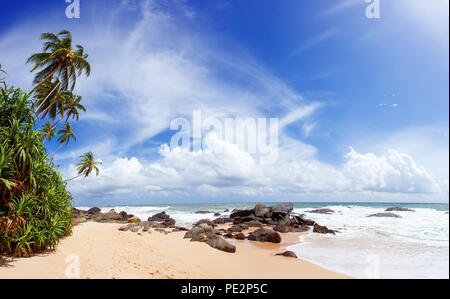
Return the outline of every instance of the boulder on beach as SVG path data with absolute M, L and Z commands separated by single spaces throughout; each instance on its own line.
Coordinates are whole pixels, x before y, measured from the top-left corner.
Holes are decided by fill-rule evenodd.
M 138 223 L 142 221 L 137 217 L 132 217 L 127 220 L 129 224 L 130 223 Z
M 282 233 L 287 233 L 291 230 L 290 229 L 287 225 L 279 223 L 273 228 L 274 231 Z
M 202 219 L 193 224 L 193 227 L 198 226 L 204 223 L 208 224 L 210 226 L 215 227 L 216 225 L 215 223 L 208 219 Z
M 286 251 L 281 253 L 275 254 L 278 256 L 283 256 L 288 257 L 297 258 L 297 254 L 296 256 L 295 252 L 291 251 Z
M 245 227 L 246 225 L 247 229 L 249 227 L 263 227 L 263 224 L 261 222 L 254 220 L 249 221 L 245 222 L 241 224 L 240 223 L 241 227 Z
M 207 241 L 206 242 L 208 245 L 216 249 L 226 252 L 231 253 L 235 253 L 236 251 L 236 247 L 228 242 L 223 238 L 219 236 L 215 235 L 210 237 L 209 237 Z
M 415 210 L 407 208 L 401 207 L 391 207 L 384 210 L 387 212 L 398 211 L 402 211 L 415 212 Z
M 393 213 L 376 213 L 374 214 L 366 216 L 369 217 L 385 217 L 396 218 L 400 218 L 402 217 L 398 215 Z
M 322 209 L 318 209 L 307 211 L 306 212 L 306 213 L 310 213 L 327 214 L 331 214 L 335 213 L 335 211 L 331 209 L 325 208 L 320 208 Z
M 147 219 L 150 222 L 158 222 L 159 224 L 159 226 L 167 228 L 173 228 L 174 227 L 176 222 L 175 221 L 174 219 L 169 216 L 171 215 L 166 214 L 164 210 L 163 212 L 155 214 Z
M 242 232 L 242 227 L 239 225 L 234 225 L 230 227 L 226 230 L 229 232 Z
M 276 232 L 275 231 L 263 228 L 261 228 L 249 234 L 248 239 L 249 240 L 254 241 L 265 242 L 280 243 L 281 241 L 281 236 Z
M 91 215 L 98 214 L 101 212 L 101 209 L 97 207 L 95 207 L 88 209 L 86 212 L 86 213 Z
M 335 234 L 336 231 L 335 230 L 329 229 L 325 226 L 320 226 L 322 225 L 315 224 L 314 227 L 313 232 L 317 233 L 328 234 L 326 233 Z
M 246 217 L 252 215 L 254 211 L 252 210 L 254 209 L 248 210 L 239 210 L 235 209 L 235 211 L 234 209 L 230 215 L 230 218 L 242 217 Z
M 254 208 L 254 215 L 258 217 L 265 218 L 270 218 L 272 215 L 272 213 L 270 209 L 263 203 L 257 203 Z
M 244 234 L 243 233 L 239 233 L 235 235 L 234 234 L 234 238 L 238 240 L 245 240 L 246 238 Z

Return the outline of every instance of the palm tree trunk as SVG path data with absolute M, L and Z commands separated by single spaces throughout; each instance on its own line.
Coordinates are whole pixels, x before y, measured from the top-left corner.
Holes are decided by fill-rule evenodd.
M 51 78 L 61 66 L 62 64 L 61 62 L 47 77 L 43 80 L 34 88 L 33 87 L 33 91 L 35 90 L 45 82 Z
M 36 115 L 37 113 L 41 107 L 45 102 L 48 98 L 60 84 L 61 83 L 60 81 L 46 97 L 34 112 Z
M 46 109 L 37 116 L 34 120 L 35 121 L 38 119 L 47 112 L 48 112 L 49 109 L 53 106 L 54 102 L 52 102 Z
M 79 175 L 78 175 L 72 178 L 66 180 L 63 182 L 68 182 L 69 181 L 77 178 L 83 175 L 81 174 Z
M 61 144 L 58 148 L 49 158 L 49 160 L 56 154 L 63 145 L 65 143 L 61 143 Z

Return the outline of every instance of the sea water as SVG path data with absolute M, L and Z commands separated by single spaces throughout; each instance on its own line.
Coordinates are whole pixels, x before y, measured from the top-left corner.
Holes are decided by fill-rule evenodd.
M 320 224 L 339 231 L 336 235 L 325 235 L 309 232 L 300 237 L 299 244 L 293 245 L 287 248 L 296 253 L 299 258 L 313 263 L 336 272 L 359 278 L 449 278 L 449 223 L 448 204 L 410 204 L 376 203 L 294 203 L 294 212 L 306 215 Z M 229 215 L 225 210 L 252 208 L 254 203 L 231 203 L 227 204 L 198 204 L 139 206 L 109 206 L 101 207 L 103 213 L 113 209 L 120 211 L 125 211 L 145 220 L 151 215 L 164 211 L 177 221 L 177 225 L 188 226 L 201 219 L 207 218 L 214 219 L 213 213 L 218 212 L 225 216 Z M 371 214 L 383 212 L 387 207 L 397 206 L 408 207 L 416 212 L 393 212 L 402 218 L 388 218 L 366 217 Z M 334 210 L 334 214 L 329 215 L 309 213 L 307 211 L 319 208 L 328 208 Z M 195 214 L 199 209 L 214 212 L 206 214 Z M 90 207 L 78 207 L 85 210 Z

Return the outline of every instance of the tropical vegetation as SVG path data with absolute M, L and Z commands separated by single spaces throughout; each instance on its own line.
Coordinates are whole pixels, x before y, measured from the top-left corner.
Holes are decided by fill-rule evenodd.
M 31 71 L 38 71 L 33 82 L 35 86 L 31 92 L 26 92 L 19 88 L 7 85 L 5 81 L 7 73 L 0 67 L 0 254 L 16 256 L 29 256 L 55 247 L 61 237 L 71 234 L 73 210 L 71 194 L 66 189 L 66 182 L 81 176 L 87 177 L 94 169 L 98 176 L 100 162 L 95 162 L 92 152 L 85 153 L 77 167 L 78 175 L 74 178 L 64 181 L 53 160 L 56 153 L 71 140 L 77 140 L 69 119 L 78 120 L 81 111 L 87 111 L 81 103 L 81 96 L 73 94 L 77 78 L 83 74 L 90 76 L 90 66 L 82 46 L 78 45 L 72 50 L 72 34 L 64 29 L 59 34 L 47 33 L 42 34 L 43 52 L 31 55 L 27 62 L 34 64 Z M 43 142 L 50 144 L 56 134 L 59 145 L 56 151 L 49 155 Z M 59 128 L 56 126 L 63 121 Z

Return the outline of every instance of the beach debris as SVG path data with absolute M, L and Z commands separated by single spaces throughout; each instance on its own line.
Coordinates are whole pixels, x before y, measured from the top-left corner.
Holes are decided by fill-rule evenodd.
M 306 212 L 306 213 L 310 213 L 325 214 L 331 214 L 335 213 L 335 211 L 331 209 L 325 208 L 320 208 L 322 209 L 318 209 L 307 211 Z
M 336 232 L 335 230 L 329 229 L 325 226 L 320 226 L 322 225 L 315 224 L 314 227 L 313 232 L 318 233 L 325 234 L 329 233 L 331 234 L 335 234 Z
M 397 211 L 402 211 L 415 212 L 415 210 L 407 208 L 401 207 L 391 207 L 384 210 L 388 212 Z
M 286 251 L 284 252 L 275 254 L 278 256 L 290 257 L 294 258 L 298 258 L 296 254 L 294 253 L 296 252 L 290 251 Z
M 280 243 L 281 241 L 281 236 L 276 232 L 275 231 L 263 228 L 259 228 L 261 229 L 255 230 L 256 231 L 250 233 L 248 237 L 248 240 L 254 241 L 265 242 Z
M 369 215 L 366 217 L 387 217 L 396 218 L 400 218 L 402 217 L 398 215 L 393 213 L 377 213 L 375 214 Z
M 130 223 L 138 223 L 142 221 L 137 217 L 132 217 L 127 220 L 129 224 Z

